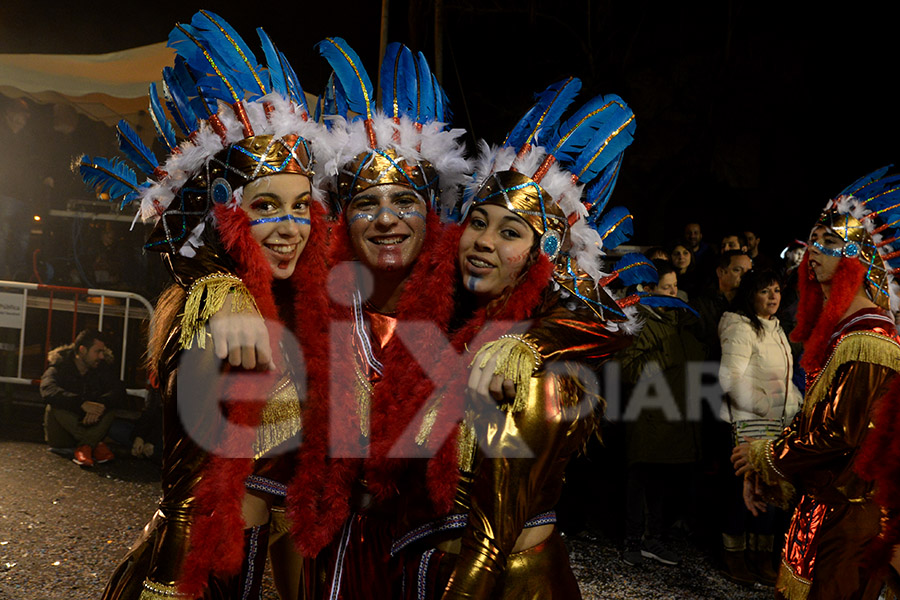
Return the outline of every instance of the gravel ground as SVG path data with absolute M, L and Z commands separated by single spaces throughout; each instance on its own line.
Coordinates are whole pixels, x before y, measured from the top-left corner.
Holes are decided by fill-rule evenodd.
M 150 462 L 126 458 L 88 470 L 79 468 L 68 459 L 49 452 L 40 440 L 40 429 L 14 429 L 8 425 L 0 429 L 0 600 L 65 600 L 98 598 L 112 569 L 154 511 L 159 493 L 159 470 Z M 568 540 L 573 568 L 586 599 L 626 598 L 631 599 L 715 599 L 744 600 L 772 598 L 772 588 L 744 589 L 723 580 L 701 551 L 685 540 L 673 543 L 673 548 L 685 557 L 682 565 L 673 568 L 649 562 L 639 567 L 630 567 L 621 562 L 617 545 L 601 537 L 586 535 Z M 264 600 L 277 600 L 269 580 L 263 593 Z

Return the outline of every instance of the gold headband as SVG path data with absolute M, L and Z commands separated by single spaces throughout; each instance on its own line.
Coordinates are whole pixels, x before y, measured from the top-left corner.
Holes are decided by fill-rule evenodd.
M 366 151 L 359 154 L 351 161 L 343 166 L 338 176 L 338 191 L 341 207 L 345 207 L 354 196 L 371 187 L 384 184 L 395 184 L 410 187 L 421 195 L 431 207 L 436 194 L 437 174 L 431 163 L 423 159 L 417 162 L 402 157 L 395 149 L 387 148 Z
M 527 176 L 515 171 L 501 171 L 490 176 L 476 193 L 474 200 L 475 204 L 490 204 L 503 207 L 524 219 L 541 238 L 541 250 L 553 259 L 562 249 L 569 227 L 567 218 L 549 193 Z
M 889 297 L 887 273 L 882 259 L 869 233 L 863 224 L 856 218 L 849 214 L 842 214 L 833 208 L 829 208 L 823 212 L 817 222 L 815 227 L 822 226 L 844 239 L 845 245 L 841 252 L 841 256 L 848 258 L 857 258 L 868 267 L 866 274 L 866 284 L 868 294 L 871 300 L 884 309 L 889 309 Z
M 240 188 L 257 179 L 275 174 L 294 173 L 310 177 L 314 174 L 310 150 L 307 141 L 303 138 L 292 134 L 281 137 L 262 135 L 248 137 L 230 145 L 213 156 L 202 169 L 185 183 L 170 206 L 161 215 L 145 246 L 149 249 L 175 252 L 191 231 L 206 217 L 214 202 L 223 204 L 230 201 L 234 190 Z

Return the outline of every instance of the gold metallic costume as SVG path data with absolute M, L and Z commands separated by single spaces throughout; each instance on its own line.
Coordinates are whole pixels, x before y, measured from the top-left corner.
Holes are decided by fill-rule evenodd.
M 582 597 L 569 565 L 567 551 L 555 525 L 554 508 L 560 496 L 565 468 L 570 458 L 584 447 L 603 408 L 603 400 L 587 391 L 589 378 L 569 366 L 559 368 L 567 360 L 593 371 L 632 340 L 622 332 L 611 332 L 589 314 L 591 309 L 580 303 L 574 312 L 563 305 L 556 293 L 548 293 L 545 305 L 540 308 L 530 330 L 519 336 L 538 352 L 542 368 L 527 380 L 524 404 L 517 410 L 491 407 L 473 420 L 477 444 L 473 464 L 462 468 L 452 513 L 438 518 L 427 513 L 430 503 L 417 501 L 413 491 L 402 516 L 404 533 L 396 539 L 392 553 L 402 558 L 406 585 L 404 599 L 436 598 L 569 599 Z
M 214 256 L 205 248 L 203 255 L 215 258 L 215 263 L 210 263 L 198 257 L 189 260 L 179 256 L 168 257 L 176 281 L 190 289 L 190 294 L 172 293 L 161 299 L 158 314 L 166 301 L 178 303 L 178 317 L 171 326 L 157 367 L 162 396 L 163 426 L 162 496 L 158 509 L 112 575 L 102 596 L 103 600 L 168 600 L 185 597 L 177 594 L 176 586 L 187 551 L 191 528 L 194 490 L 201 478 L 209 453 L 196 440 L 203 438 L 207 427 L 212 432 L 212 418 L 193 425 L 190 434 L 186 432 L 178 404 L 178 374 L 184 349 L 190 345 L 182 339 L 183 327 L 205 334 L 204 302 L 198 301 L 195 295 L 212 298 L 218 295 L 213 289 L 224 284 L 234 296 L 253 302 L 252 297 L 237 277 L 225 274 L 193 278 L 198 273 L 214 273 L 223 258 Z M 246 487 L 261 495 L 268 495 L 273 505 L 279 505 L 294 467 L 289 454 L 280 454 L 277 447 L 291 439 L 300 430 L 300 408 L 296 388 L 289 378 L 281 377 L 269 396 L 254 450 L 256 457 L 252 476 Z M 211 577 L 203 599 L 227 599 L 240 597 L 239 575 L 225 580 Z M 220 376 L 219 362 L 208 347 L 193 367 L 198 379 L 204 372 L 212 383 Z M 193 398 L 191 402 L 207 402 L 211 409 L 201 413 L 218 416 L 219 409 L 216 404 L 221 388 L 210 389 L 208 398 Z M 196 311 L 185 311 L 185 306 L 196 306 Z M 216 443 L 212 438 L 206 438 L 204 445 Z
M 881 511 L 872 501 L 873 484 L 860 478 L 854 471 L 854 458 L 871 424 L 871 407 L 887 390 L 896 372 L 900 370 L 900 345 L 891 319 L 878 309 L 863 309 L 844 319 L 835 334 L 829 359 L 819 372 L 807 374 L 809 383 L 803 408 L 789 428 L 775 441 L 759 440 L 751 444 L 750 463 L 769 487 L 769 496 L 785 505 L 795 493 L 801 494 L 787 536 L 776 590 L 780 596 L 792 600 L 844 598 L 876 598 L 883 583 L 861 567 L 866 545 L 879 534 Z

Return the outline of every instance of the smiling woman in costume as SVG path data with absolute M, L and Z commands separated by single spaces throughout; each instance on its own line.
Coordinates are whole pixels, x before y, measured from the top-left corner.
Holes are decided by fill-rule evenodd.
M 123 120 L 119 126 L 121 149 L 152 179 L 138 187 L 135 174 L 120 162 L 84 157 L 78 165 L 87 183 L 126 201 L 141 198 L 141 215 L 157 223 L 145 248 L 162 252 L 176 283 L 162 295 L 155 310 L 148 365 L 162 390 L 164 424 L 162 498 L 157 512 L 109 580 L 104 599 L 236 598 L 258 597 L 271 528 L 277 528 L 298 442 L 301 398 L 318 394 L 328 377 L 320 342 L 327 334 L 324 208 L 316 200 L 312 149 L 325 131 L 312 121 L 296 76 L 265 34 L 259 30 L 268 65 L 264 70 L 238 34 L 219 17 L 201 10 L 189 24 L 177 24 L 168 41 L 177 51 L 175 66 L 163 71 L 169 114 L 187 138 L 180 145 L 151 85 L 151 111 L 161 141 L 172 153 L 161 165 Z M 268 370 L 242 374 L 222 370 L 207 340 L 207 319 L 225 306 L 263 318 L 275 348 Z M 302 562 L 287 543 L 272 546 L 273 572 L 283 598 L 297 598 Z
M 604 274 L 597 267 L 603 252 L 627 238 L 631 215 L 619 208 L 603 213 L 625 148 L 635 127 L 630 109 L 616 96 L 597 97 L 553 129 L 578 90 L 578 80 L 570 79 L 551 86 L 502 147 L 491 151 L 485 145 L 463 210 L 464 224 L 449 228 L 431 256 L 427 279 L 413 276 L 409 284 L 430 293 L 429 316 L 449 332 L 450 348 L 436 332 L 415 341 L 417 363 L 405 373 L 385 375 L 385 389 L 414 407 L 407 431 L 392 449 L 399 456 L 430 458 L 425 463 L 408 462 L 408 480 L 392 553 L 404 566 L 407 598 L 580 598 L 552 512 L 561 488 L 564 466 L 594 429 L 596 398 L 584 401 L 581 384 L 589 379 L 588 372 L 629 344 L 634 297 L 616 301 L 603 286 L 618 278 L 634 283 L 653 270 L 642 257 L 625 257 L 614 273 Z M 499 374 L 517 385 L 507 401 L 466 403 L 470 357 L 464 351 L 486 343 L 473 362 L 487 369 L 472 375 L 474 379 Z M 561 132 L 547 147 L 532 147 L 535 123 L 555 97 L 561 99 L 554 115 L 543 121 L 548 130 Z M 540 324 L 559 310 L 567 311 L 569 330 Z M 565 139 L 592 149 L 592 159 L 567 147 Z M 583 185 L 572 175 L 579 172 L 593 187 L 582 205 Z M 372 465 L 388 472 L 391 464 Z M 582 260 L 596 277 L 581 269 Z

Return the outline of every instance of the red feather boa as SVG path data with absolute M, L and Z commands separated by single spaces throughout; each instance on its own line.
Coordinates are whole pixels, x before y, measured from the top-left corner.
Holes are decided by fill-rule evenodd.
M 334 536 L 349 515 L 349 500 L 353 486 L 362 473 L 362 457 L 367 449 L 359 446 L 360 428 L 354 369 L 355 353 L 352 337 L 351 293 L 356 289 L 357 268 L 362 268 L 355 259 L 344 214 L 333 226 L 329 261 L 332 269 L 328 287 L 333 304 L 331 313 L 334 324 L 330 337 L 332 364 L 342 365 L 343 372 L 333 380 L 327 396 L 309 404 L 304 425 L 304 442 L 296 475 L 288 491 L 287 513 L 293 523 L 292 535 L 304 556 L 315 556 Z M 444 302 L 453 302 L 446 293 L 427 295 L 428 287 L 417 288 L 409 282 L 427 280 L 428 259 L 441 236 L 441 224 L 436 213 L 429 213 L 426 220 L 426 235 L 420 257 L 404 287 L 397 313 L 398 321 L 406 320 L 408 307 L 417 298 L 429 298 L 437 306 Z M 371 402 L 370 432 L 375 430 L 377 407 Z M 352 263 L 352 269 L 340 265 L 348 261 Z
M 236 433 L 221 444 L 225 453 L 212 454 L 203 468 L 203 476 L 195 488 L 195 512 L 191 532 L 190 547 L 183 566 L 179 589 L 192 597 L 201 595 L 211 574 L 227 577 L 240 571 L 243 555 L 243 532 L 242 501 L 245 493 L 244 482 L 254 469 L 252 458 L 224 458 L 229 455 L 248 455 L 255 439 L 255 430 L 265 403 L 240 400 L 266 398 L 285 367 L 281 353 L 273 352 L 277 369 L 240 380 L 228 388 L 226 408 L 229 422 L 246 427 L 235 429 Z M 307 398 L 322 396 L 328 380 L 327 355 L 323 347 L 328 334 L 328 306 L 325 290 L 327 271 L 325 256 L 327 234 L 322 207 L 315 203 L 311 205 L 312 226 L 309 240 L 290 280 L 292 298 L 276 300 L 272 289 L 273 279 L 270 266 L 263 255 L 260 245 L 251 237 L 249 219 L 244 211 L 216 207 L 217 229 L 226 250 L 238 263 L 237 272 L 254 298 L 267 324 L 273 348 L 278 348 L 283 334 L 277 303 L 289 302 L 293 313 L 293 331 L 304 354 L 307 376 Z
M 414 356 L 396 334 L 385 348 L 380 359 L 384 366 L 384 378 L 375 384 L 370 409 L 369 455 L 367 459 L 329 457 L 328 443 L 336 436 L 358 437 L 357 399 L 351 384 L 341 390 L 331 389 L 330 406 L 314 406 L 305 424 L 305 443 L 298 472 L 290 492 L 288 513 L 294 523 L 293 536 L 304 555 L 314 556 L 332 539 L 350 513 L 349 501 L 354 483 L 364 475 L 368 490 L 383 500 L 397 493 L 397 485 L 410 456 L 424 452 L 435 453 L 428 464 L 427 481 L 431 499 L 442 512 L 448 510 L 455 494 L 458 471 L 456 448 L 456 426 L 461 420 L 468 362 L 461 362 L 459 354 L 483 327 L 488 319 L 520 321 L 528 317 L 540 301 L 552 274 L 552 265 L 542 254 L 506 302 L 480 310 L 451 339 L 452 348 L 447 347 L 446 332 L 456 309 L 452 292 L 458 285 L 457 253 L 462 226 L 451 226 L 441 235 L 436 215 L 430 214 L 425 246 L 405 286 L 397 311 L 398 324 L 422 322 L 431 325 L 416 338 Z M 427 447 L 420 450 L 414 441 L 422 417 L 418 413 L 436 387 L 419 363 L 422 356 L 436 357 L 427 372 L 447 391 Z M 335 227 L 331 257 L 337 262 L 353 256 L 343 219 Z M 334 346 L 348 348 L 349 341 L 339 339 L 350 332 L 349 323 L 331 333 Z M 343 297 L 354 285 L 331 280 L 332 297 Z M 490 331 L 493 340 L 508 331 L 507 322 Z M 349 319 L 349 310 L 340 306 L 333 312 L 334 318 Z M 330 416 L 336 420 L 325 432 Z M 340 352 L 345 363 L 350 352 Z M 341 378 L 352 383 L 352 375 Z
M 840 261 L 831 281 L 830 294 L 826 302 L 820 284 L 816 281 L 808 265 L 808 253 L 798 268 L 798 285 L 800 297 L 797 315 L 797 324 L 791 335 L 791 340 L 804 343 L 804 353 L 800 361 L 801 366 L 809 373 L 813 373 L 824 365 L 829 349 L 829 340 L 862 286 L 867 268 L 856 258 L 845 258 Z

